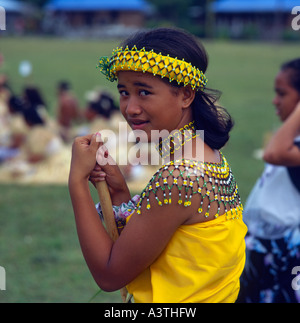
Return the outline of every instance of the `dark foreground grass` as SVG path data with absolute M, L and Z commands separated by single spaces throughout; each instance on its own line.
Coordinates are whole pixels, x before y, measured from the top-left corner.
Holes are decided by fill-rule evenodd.
M 6 291 L 0 291 L 0 302 L 87 302 L 100 290 L 93 280 L 83 259 L 77 237 L 71 205 L 67 187 L 55 186 L 28 186 L 0 185 L 0 203 L 1 207 L 0 224 L 0 265 L 6 269 Z M 106 293 L 102 292 L 93 300 L 99 302 L 117 302 L 121 300 L 118 293 Z

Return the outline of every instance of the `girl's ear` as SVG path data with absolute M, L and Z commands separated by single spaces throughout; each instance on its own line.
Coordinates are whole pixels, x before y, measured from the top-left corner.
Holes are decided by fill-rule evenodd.
M 190 86 L 186 86 L 181 88 L 182 94 L 182 108 L 187 108 L 191 105 L 195 98 L 195 92 Z

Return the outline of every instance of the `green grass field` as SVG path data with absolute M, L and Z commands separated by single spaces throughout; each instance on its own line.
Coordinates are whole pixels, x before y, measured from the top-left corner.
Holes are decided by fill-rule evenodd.
M 77 238 L 67 186 L 19 186 L 12 183 L 8 185 L 0 185 L 0 265 L 6 269 L 7 291 L 0 291 L 0 302 L 87 302 L 98 290 L 83 260 Z M 253 151 L 262 146 L 264 134 L 275 129 L 279 124 L 271 102 L 273 95 L 273 80 L 281 63 L 299 55 L 300 46 L 296 44 L 280 43 L 273 44 L 259 43 L 205 42 L 210 59 L 210 63 L 207 75 L 209 79 L 209 87 L 218 89 L 222 91 L 221 103 L 227 108 L 234 118 L 236 124 L 229 143 L 224 150 L 238 181 L 244 203 L 253 185 L 263 168 L 263 162 L 252 158 Z M 85 101 L 84 96 L 87 91 L 99 86 L 107 88 L 117 94 L 114 84 L 107 83 L 105 79 L 96 69 L 98 58 L 102 55 L 109 55 L 112 48 L 118 45 L 118 41 L 81 41 L 46 38 L 1 38 L 0 43 L 0 52 L 5 56 L 5 65 L 3 70 L 9 77 L 12 88 L 19 94 L 25 84 L 32 83 L 39 86 L 46 99 L 52 115 L 55 114 L 56 93 L 55 88 L 57 82 L 62 79 L 70 80 L 83 108 Z M 23 60 L 29 60 L 33 66 L 33 75 L 25 81 L 18 73 L 18 65 Z M 101 302 L 119 302 L 120 298 L 118 292 L 112 294 L 100 293 L 94 301 Z

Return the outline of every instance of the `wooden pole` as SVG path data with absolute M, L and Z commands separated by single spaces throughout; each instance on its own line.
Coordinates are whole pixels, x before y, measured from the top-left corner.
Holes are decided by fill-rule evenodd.
M 106 229 L 109 235 L 114 242 L 118 239 L 119 235 L 114 216 L 111 199 L 110 195 L 106 181 L 96 182 L 96 186 L 100 203 Z M 128 292 L 125 286 L 120 291 L 123 302 L 126 303 L 127 301 L 127 296 Z

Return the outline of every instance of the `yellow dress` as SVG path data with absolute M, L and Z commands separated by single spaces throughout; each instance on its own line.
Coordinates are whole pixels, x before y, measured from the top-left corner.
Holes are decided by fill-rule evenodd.
M 237 186 L 231 171 L 224 157 L 222 156 L 223 162 L 219 164 L 203 163 L 199 169 L 204 169 L 199 176 L 204 179 L 200 189 L 196 188 L 197 193 L 201 191 L 202 199 L 209 198 L 211 203 L 218 201 L 220 207 L 223 203 L 231 206 L 229 211 L 222 215 L 215 214 L 215 219 L 206 222 L 180 226 L 174 234 L 167 246 L 157 260 L 127 286 L 128 292 L 132 294 L 136 303 L 234 303 L 238 296 L 240 285 L 239 280 L 245 264 L 245 243 L 244 238 L 248 229 L 242 220 L 242 207 L 237 191 Z M 154 183 L 163 183 L 167 182 L 161 175 L 163 170 L 159 170 L 142 193 L 140 198 L 145 199 L 153 192 Z M 189 183 L 197 181 L 192 176 L 183 183 L 182 189 L 189 187 Z M 183 161 L 182 166 L 195 169 L 198 164 L 192 161 L 186 166 L 187 161 Z M 215 193 L 216 200 L 210 195 L 212 188 L 222 193 L 217 196 Z M 207 214 L 205 210 L 200 207 L 199 213 Z M 170 174 L 174 176 L 174 169 L 169 169 Z M 178 177 L 173 177 L 176 179 L 175 183 L 179 182 Z M 215 178 L 213 181 L 211 171 Z M 161 169 L 166 170 L 166 166 Z
M 241 211 L 238 211 L 239 219 L 231 219 L 231 212 L 212 221 L 191 225 L 182 226 L 177 230 L 166 248 L 156 261 L 132 282 L 127 286 L 129 293 L 134 295 L 135 303 L 231 303 L 236 301 L 240 289 L 239 279 L 245 265 L 245 244 L 244 239 L 247 229 L 242 220 Z

